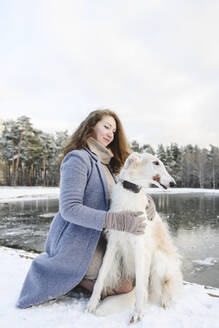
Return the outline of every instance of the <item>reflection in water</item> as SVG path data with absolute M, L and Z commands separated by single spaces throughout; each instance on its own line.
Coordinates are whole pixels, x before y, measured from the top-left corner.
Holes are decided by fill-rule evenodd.
M 51 221 L 58 209 L 58 200 L 50 199 L 51 200 L 42 200 L 22 201 L 4 204 L 0 204 L 0 244 L 6 246 L 10 246 L 27 250 L 32 250 L 40 252 L 44 250 L 44 245 Z M 44 213 L 50 213 L 50 215 L 45 216 Z
M 160 214 L 165 216 L 172 231 L 175 232 L 180 228 L 184 227 L 186 230 L 193 229 L 199 227 L 206 226 L 210 226 L 214 229 L 217 229 L 219 226 L 219 219 L 218 221 L 219 213 L 219 195 L 213 194 L 192 194 L 170 194 L 152 195 L 157 205 L 157 209 Z
M 152 195 L 155 201 L 158 211 L 163 219 L 167 221 L 172 235 L 182 257 L 183 266 L 184 279 L 193 282 L 219 287 L 219 240 L 218 236 L 219 228 L 219 194 L 204 193 L 176 194 L 161 193 Z M 58 208 L 58 200 L 51 199 L 49 200 L 34 200 L 0 204 L 0 245 L 15 247 L 27 250 L 43 251 L 45 241 L 49 228 L 50 223 Z M 194 262 L 192 261 L 203 260 L 203 262 Z M 209 264 L 209 257 L 212 263 Z
M 219 195 L 211 193 L 193 193 L 189 194 L 169 194 L 152 195 L 157 205 L 157 209 L 163 219 L 167 221 L 175 243 L 182 257 L 182 267 L 184 275 L 184 279 L 192 282 L 196 282 L 217 287 L 219 287 L 219 230 Z M 206 260 L 211 259 L 211 265 L 209 265 L 209 261 Z M 195 262 L 199 260 L 204 260 L 201 262 Z

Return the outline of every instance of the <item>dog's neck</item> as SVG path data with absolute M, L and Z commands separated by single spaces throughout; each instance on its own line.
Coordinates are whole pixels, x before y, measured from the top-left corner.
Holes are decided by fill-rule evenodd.
M 119 179 L 119 181 L 123 187 L 125 189 L 133 192 L 134 193 L 139 193 L 142 188 L 143 187 L 139 185 L 131 182 L 127 180 Z

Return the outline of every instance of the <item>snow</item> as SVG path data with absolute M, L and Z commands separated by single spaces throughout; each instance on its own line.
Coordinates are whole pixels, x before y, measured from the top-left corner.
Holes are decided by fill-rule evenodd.
M 215 265 L 218 261 L 218 259 L 210 257 L 207 258 L 203 260 L 193 260 L 192 262 L 202 265 L 210 266 Z
M 51 213 L 47 213 L 39 215 L 39 217 L 44 218 L 50 218 L 55 216 L 56 214 L 56 212 L 49 212 Z
M 20 186 L 22 187 L 1 186 L 0 189 L 0 203 L 19 201 L 29 200 L 36 199 L 58 199 L 59 195 L 59 187 L 30 187 L 24 186 L 26 187 Z
M 99 327 L 104 328 L 119 328 L 128 327 L 128 323 L 130 316 L 130 309 L 120 314 L 104 317 L 98 317 L 92 314 L 85 313 L 85 309 L 88 299 L 81 293 L 77 294 L 73 297 L 64 296 L 57 300 L 48 302 L 41 305 L 23 310 L 15 307 L 16 302 L 24 279 L 32 260 L 35 255 L 21 250 L 16 250 L 4 247 L 0 247 L 0 288 L 1 292 L 0 305 L 0 326 L 6 328 L 13 327 L 30 328 L 37 328 L 41 327 L 52 328 L 88 328 L 95 328 Z M 205 288 L 204 286 L 193 284 L 185 284 L 183 287 L 183 296 L 169 309 L 165 310 L 159 306 L 148 304 L 145 309 L 145 315 L 143 321 L 132 327 L 169 328 L 219 328 L 219 289 L 211 288 Z
M 24 186 L 18 187 L 4 186 L 0 186 L 0 203 L 19 201 L 29 200 L 34 199 L 59 199 L 59 187 L 30 187 Z M 176 194 L 183 193 L 219 193 L 219 189 L 212 189 L 190 188 L 170 188 L 166 190 L 158 188 L 148 188 L 147 191 L 149 194 L 166 193 Z
M 179 194 L 198 193 L 219 193 L 219 189 L 214 189 L 196 188 L 170 188 L 166 190 L 165 189 L 155 188 L 148 188 L 147 191 L 149 194 L 158 193 L 164 193 Z

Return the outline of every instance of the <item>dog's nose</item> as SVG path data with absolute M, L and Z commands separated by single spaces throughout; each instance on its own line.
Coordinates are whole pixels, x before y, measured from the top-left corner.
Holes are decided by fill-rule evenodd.
M 170 187 L 175 187 L 176 185 L 177 184 L 173 181 L 172 180 L 169 184 Z

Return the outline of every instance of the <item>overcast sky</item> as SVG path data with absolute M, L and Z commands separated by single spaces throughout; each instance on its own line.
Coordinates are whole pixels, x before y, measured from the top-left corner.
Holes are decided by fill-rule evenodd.
M 0 118 L 4 120 L 10 118 L 15 119 L 22 115 L 29 116 L 34 127 L 50 132 L 68 130 L 70 134 L 90 111 L 101 108 L 109 108 L 117 112 L 123 123 L 128 138 L 137 140 L 140 144 L 149 143 L 154 146 L 160 143 L 167 144 L 176 141 L 179 145 L 196 144 L 206 147 L 210 144 L 219 145 L 219 0 L 107 0 L 0 0 Z

